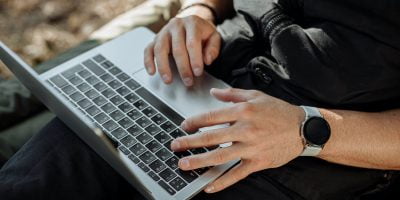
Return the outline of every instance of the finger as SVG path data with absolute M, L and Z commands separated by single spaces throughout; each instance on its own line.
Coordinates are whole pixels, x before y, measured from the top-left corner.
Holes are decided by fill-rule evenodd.
M 215 31 L 208 40 L 205 45 L 203 53 L 203 59 L 205 64 L 207 65 L 211 65 L 214 60 L 218 57 L 220 51 L 221 43 L 221 39 L 220 34 L 216 31 Z
M 228 162 L 232 160 L 240 158 L 240 148 L 235 145 L 225 148 L 221 148 L 208 152 L 187 157 L 180 159 L 178 163 L 179 167 L 183 170 L 191 170 L 200 168 L 205 167 L 220 165 Z
M 157 40 L 154 49 L 154 53 L 155 55 L 157 68 L 160 75 L 164 82 L 164 83 L 168 84 L 172 82 L 172 75 L 169 63 L 170 43 L 170 35 L 169 33 L 167 34 L 161 34 Z
M 211 126 L 221 124 L 233 122 L 238 118 L 236 112 L 236 110 L 231 107 L 225 107 L 227 108 L 223 108 L 215 110 L 214 110 L 198 115 L 188 118 L 181 123 L 181 127 L 185 130 L 189 132 L 193 132 L 198 130 L 199 128 Z
M 227 173 L 208 185 L 204 191 L 207 193 L 213 193 L 218 192 L 230 186 L 247 177 L 250 173 L 250 164 L 248 164 L 243 161 L 240 162 L 240 163 L 230 170 Z
M 193 77 L 192 70 L 190 66 L 190 63 L 185 41 L 186 36 L 185 35 L 185 31 L 182 29 L 174 29 L 172 33 L 172 53 L 177 66 L 178 70 L 183 81 L 186 86 L 192 86 L 193 84 Z
M 235 141 L 237 140 L 235 134 L 232 134 L 236 131 L 229 127 L 228 128 L 224 128 L 216 129 L 208 131 L 202 133 L 198 133 L 182 137 L 180 137 L 172 141 L 171 145 L 171 149 L 174 151 L 181 151 L 203 147 L 207 147 Z
M 146 48 L 144 54 L 144 62 L 146 70 L 150 75 L 154 75 L 155 71 L 156 71 L 154 59 L 154 42 L 151 42 Z
M 236 103 L 241 102 L 245 102 L 253 99 L 257 97 L 260 93 L 260 92 L 253 90 L 246 90 L 233 88 L 223 89 L 212 88 L 210 91 L 211 95 L 212 95 L 218 99 L 218 100 L 226 102 L 232 102 Z
M 202 48 L 202 39 L 200 34 L 195 27 L 191 26 L 187 28 L 186 41 L 186 45 L 189 55 L 190 63 L 192 71 L 195 76 L 201 76 L 203 72 L 204 65 L 203 61 Z

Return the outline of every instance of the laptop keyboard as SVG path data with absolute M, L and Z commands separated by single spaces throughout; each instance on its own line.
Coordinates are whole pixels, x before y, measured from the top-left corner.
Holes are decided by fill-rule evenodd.
M 72 103 L 76 107 L 99 127 L 114 142 L 116 147 L 132 161 L 136 165 L 170 194 L 173 195 L 184 188 L 208 170 L 210 168 L 204 168 L 191 171 L 183 171 L 178 168 L 178 159 L 193 154 L 203 153 L 213 149 L 202 148 L 181 152 L 175 152 L 171 151 L 170 146 L 171 141 L 175 138 L 187 135 L 188 134 L 178 127 L 184 119 L 177 113 L 161 101 L 102 55 L 98 55 L 90 59 L 86 60 L 81 64 L 75 66 L 49 79 L 49 83 L 54 87 Z

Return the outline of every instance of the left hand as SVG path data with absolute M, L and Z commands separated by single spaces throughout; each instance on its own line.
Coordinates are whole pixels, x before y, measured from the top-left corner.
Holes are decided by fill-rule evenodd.
M 288 103 L 255 90 L 227 89 L 212 89 L 211 94 L 221 101 L 234 102 L 233 106 L 213 111 L 186 119 L 182 124 L 182 128 L 188 132 L 192 132 L 201 128 L 219 124 L 230 123 L 230 127 L 212 130 L 175 139 L 171 145 L 172 150 L 176 151 L 180 151 L 202 147 L 212 146 L 229 142 L 233 142 L 231 146 L 217 149 L 212 151 L 183 158 L 179 160 L 179 167 L 183 170 L 191 170 L 208 166 L 213 166 L 223 164 L 231 160 L 240 159 L 241 162 L 224 175 L 208 185 L 204 192 L 212 193 L 220 191 L 246 177 L 251 173 L 266 169 L 279 167 L 289 162 L 301 154 L 303 146 L 299 131 L 300 124 L 304 118 L 304 113 L 300 107 L 292 105 Z

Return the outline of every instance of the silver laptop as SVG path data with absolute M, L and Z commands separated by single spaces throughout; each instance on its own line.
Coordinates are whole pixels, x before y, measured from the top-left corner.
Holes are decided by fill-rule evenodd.
M 143 54 L 145 46 L 152 41 L 155 35 L 149 30 L 145 28 L 138 28 L 100 46 L 78 56 L 40 75 L 24 62 L 0 41 L 0 58 L 24 85 L 106 161 L 144 195 L 147 199 L 189 199 L 199 192 L 209 183 L 217 178 L 238 162 L 234 161 L 218 166 L 210 167 L 189 171 L 181 171 L 177 165 L 179 158 L 213 150 L 212 148 L 200 148 L 178 153 L 170 151 L 170 142 L 175 138 L 189 134 L 178 127 L 185 118 L 214 109 L 230 105 L 216 100 L 210 95 L 209 90 L 213 87 L 222 88 L 229 87 L 221 81 L 207 74 L 195 80 L 195 86 L 187 89 L 175 73 L 174 82 L 170 85 L 164 85 L 159 76 L 148 76 L 143 65 Z

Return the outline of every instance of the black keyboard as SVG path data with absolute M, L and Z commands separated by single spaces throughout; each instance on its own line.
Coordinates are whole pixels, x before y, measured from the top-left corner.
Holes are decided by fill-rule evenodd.
M 108 137 L 113 141 L 115 146 L 133 162 L 170 194 L 173 195 L 184 188 L 208 170 L 209 168 L 198 169 L 191 171 L 183 171 L 178 168 L 178 160 L 183 157 L 208 151 L 209 149 L 201 148 L 183 152 L 172 152 L 170 149 L 170 143 L 175 138 L 187 135 L 188 134 L 179 128 L 184 118 L 177 113 L 172 109 L 161 101 L 102 55 L 96 55 L 96 56 L 57 75 L 49 79 L 49 83 L 54 87 L 84 114 L 101 128 Z

